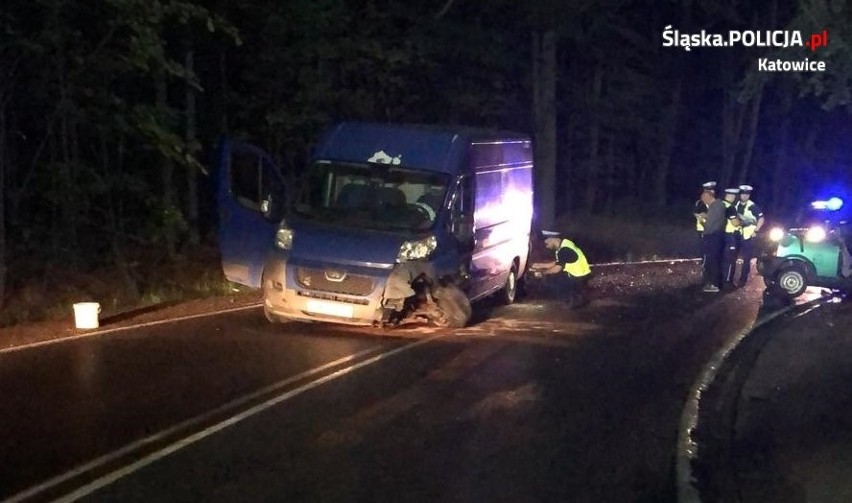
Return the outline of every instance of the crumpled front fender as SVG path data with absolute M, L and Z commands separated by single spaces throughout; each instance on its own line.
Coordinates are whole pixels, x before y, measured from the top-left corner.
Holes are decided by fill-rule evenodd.
M 397 264 L 392 271 L 386 283 L 383 298 L 383 304 L 396 303 L 410 297 L 416 293 L 411 285 L 413 281 L 422 276 L 431 284 L 436 281 L 434 268 L 431 263 L 425 262 L 412 261 Z

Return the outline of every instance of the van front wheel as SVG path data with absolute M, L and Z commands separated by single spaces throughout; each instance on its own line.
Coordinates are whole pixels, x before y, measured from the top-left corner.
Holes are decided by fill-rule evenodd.
M 471 306 L 466 294 L 457 286 L 452 284 L 438 286 L 433 290 L 432 295 L 438 308 L 439 314 L 432 321 L 436 326 L 444 328 L 462 328 L 468 324 L 472 314 Z

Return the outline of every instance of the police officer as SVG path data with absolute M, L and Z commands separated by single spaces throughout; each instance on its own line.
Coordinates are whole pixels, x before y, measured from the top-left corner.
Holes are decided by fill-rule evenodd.
M 740 199 L 736 205 L 736 210 L 742 223 L 742 237 L 739 249 L 739 254 L 743 262 L 738 286 L 741 287 L 745 286 L 748 280 L 750 271 L 751 261 L 754 255 L 754 242 L 755 234 L 760 231 L 764 224 L 763 210 L 749 198 L 754 188 L 749 185 L 739 185 L 740 193 Z
M 585 291 L 590 277 L 591 269 L 584 253 L 571 240 L 559 237 L 556 233 L 543 231 L 545 248 L 555 253 L 555 260 L 547 262 L 532 264 L 531 269 L 534 276 L 541 275 L 544 289 L 553 296 L 564 297 L 570 307 L 580 307 L 588 304 L 589 300 Z
M 733 277 L 735 272 L 736 260 L 742 235 L 741 227 L 742 223 L 736 210 L 736 202 L 741 189 L 738 188 L 727 188 L 724 196 L 725 214 L 724 245 L 723 253 L 722 277 L 722 288 L 727 289 L 733 289 Z
M 704 222 L 704 229 L 702 239 L 702 253 L 704 260 L 703 278 L 703 292 L 715 293 L 720 291 L 721 279 L 722 254 L 724 241 L 724 232 L 726 220 L 726 207 L 723 201 L 715 198 L 715 191 L 703 191 L 701 197 L 702 201 L 708 208 Z
M 696 221 L 695 227 L 699 240 L 699 244 L 703 241 L 704 226 L 707 216 L 707 212 L 708 208 L 703 199 L 703 192 L 710 192 L 715 194 L 716 181 L 713 181 L 702 183 L 702 192 L 695 204 L 693 214 Z M 706 258 L 704 255 L 704 248 L 703 244 L 700 244 L 700 248 L 702 257 L 701 266 L 705 268 Z

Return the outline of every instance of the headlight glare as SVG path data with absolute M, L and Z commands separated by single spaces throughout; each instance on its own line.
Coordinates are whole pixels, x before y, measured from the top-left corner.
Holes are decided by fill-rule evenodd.
M 404 242 L 401 246 L 396 261 L 399 262 L 428 258 L 437 246 L 437 239 L 433 236 L 429 236 L 429 237 L 419 240 Z
M 809 242 L 820 242 L 826 239 L 827 236 L 825 228 L 821 226 L 815 226 L 809 228 L 806 232 L 805 236 L 805 240 Z
M 283 226 L 278 229 L 275 238 L 275 243 L 278 248 L 284 250 L 288 250 L 292 249 L 294 233 L 292 229 Z
M 779 227 L 775 227 L 770 230 L 769 235 L 770 241 L 775 242 L 779 242 L 784 237 L 785 233 L 783 229 Z

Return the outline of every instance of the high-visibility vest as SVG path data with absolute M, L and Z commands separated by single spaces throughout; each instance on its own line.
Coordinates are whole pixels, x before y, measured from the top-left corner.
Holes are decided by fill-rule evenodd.
M 560 248 L 568 248 L 572 250 L 576 253 L 578 258 L 575 262 L 563 264 L 563 272 L 575 277 L 580 277 L 588 275 L 591 272 L 589 264 L 583 252 L 571 241 L 567 239 L 563 239 L 560 244 Z M 556 255 L 558 261 L 558 249 Z
M 731 233 L 740 232 L 740 228 L 733 225 L 731 219 L 726 218 L 725 233 Z M 734 204 L 726 200 L 722 200 L 726 208 L 730 207 Z
M 696 216 L 695 215 L 696 223 L 696 230 L 703 233 L 704 227 L 703 223 L 700 217 Z M 697 207 L 699 205 L 697 204 L 701 202 L 700 200 L 696 202 L 695 206 Z
M 743 239 L 751 239 L 754 235 L 756 231 L 756 227 L 757 217 L 752 210 L 755 203 L 748 199 L 745 203 L 745 210 L 740 213 L 748 219 L 752 219 L 755 223 L 742 226 Z

